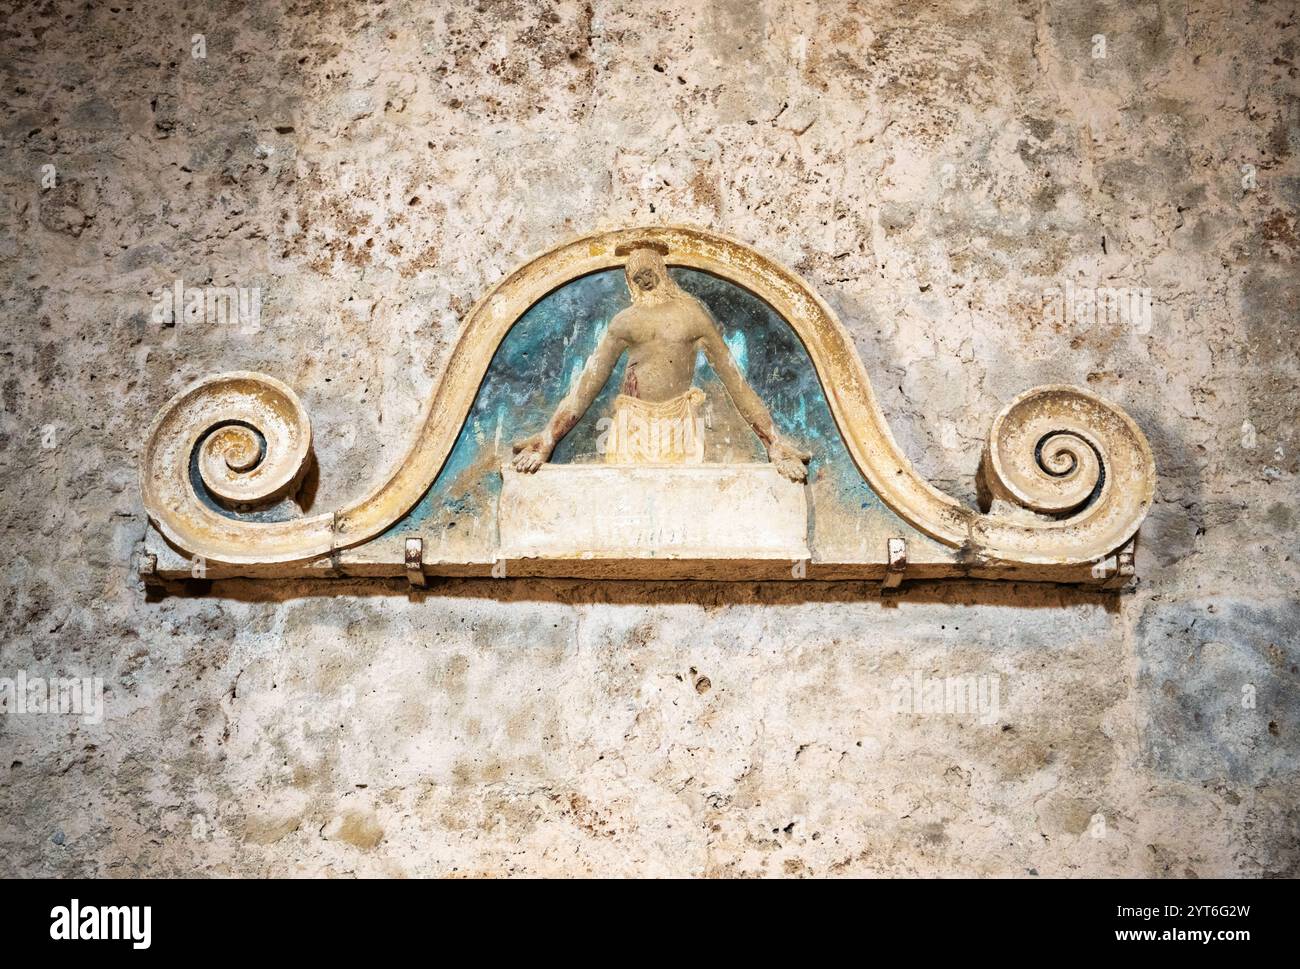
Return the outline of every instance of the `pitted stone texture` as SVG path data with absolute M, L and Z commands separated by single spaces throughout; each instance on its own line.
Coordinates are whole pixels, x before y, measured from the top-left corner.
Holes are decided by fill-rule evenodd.
M 899 9 L 805 2 L 540 3 L 71 3 L 11 4 L 4 17 L 0 243 L 5 365 L 0 376 L 0 516 L 7 549 L 0 586 L 0 672 L 104 676 L 105 724 L 60 717 L 0 717 L 0 874 L 998 873 L 1175 875 L 1296 874 L 1297 725 L 1286 676 L 1260 649 L 1291 649 L 1297 566 L 1297 218 L 1296 25 L 1287 3 L 992 5 L 951 0 Z M 503 273 L 568 236 L 652 221 L 698 224 L 745 240 L 798 271 L 846 323 L 896 437 L 922 477 L 974 504 L 974 474 L 993 416 L 1028 386 L 1080 382 L 1123 406 L 1150 439 L 1160 479 L 1138 552 L 1139 593 L 1122 601 L 1046 587 L 916 589 L 883 603 L 858 587 L 442 582 L 414 602 L 394 586 L 218 587 L 224 597 L 145 598 L 130 559 L 144 522 L 135 480 L 143 432 L 164 401 L 200 376 L 237 370 L 271 373 L 300 392 L 321 473 L 306 484 L 316 512 L 356 498 L 400 456 L 466 312 Z M 152 322 L 152 293 L 176 281 L 262 288 L 262 332 Z M 893 713 L 890 685 L 919 671 L 926 677 L 999 676 L 1002 717 L 995 728 L 951 714 Z M 1044 316 L 1043 295 L 1066 285 L 1150 288 L 1152 321 Z M 1257 679 L 1257 717 L 1226 714 L 1224 690 Z M 191 57 L 192 34 L 206 34 L 207 58 Z

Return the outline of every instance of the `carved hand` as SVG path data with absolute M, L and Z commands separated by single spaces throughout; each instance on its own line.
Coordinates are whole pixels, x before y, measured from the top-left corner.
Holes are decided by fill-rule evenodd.
M 515 456 L 512 462 L 514 469 L 526 473 L 536 472 L 549 458 L 554 448 L 554 442 L 547 431 L 543 431 L 514 443 L 513 448 Z
M 805 481 L 807 474 L 805 466 L 812 456 L 810 452 L 802 450 L 786 439 L 777 436 L 767 448 L 769 459 L 776 467 L 779 473 L 788 479 L 797 483 Z

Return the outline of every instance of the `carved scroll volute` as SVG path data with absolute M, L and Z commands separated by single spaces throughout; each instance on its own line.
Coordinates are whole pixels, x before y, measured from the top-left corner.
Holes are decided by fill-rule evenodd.
M 370 493 L 330 514 L 279 522 L 238 520 L 219 507 L 252 505 L 288 493 L 304 469 L 311 438 L 306 416 L 291 389 L 273 378 L 251 373 L 228 374 L 199 382 L 169 402 L 151 429 L 141 464 L 144 507 L 161 532 L 185 553 L 230 563 L 257 564 L 304 560 L 364 542 L 385 531 L 414 505 L 437 477 L 465 420 L 496 349 L 517 319 L 547 293 L 571 279 L 622 264 L 627 246 L 654 244 L 670 252 L 670 265 L 696 269 L 728 279 L 766 301 L 791 326 L 807 350 L 851 459 L 881 499 L 905 522 L 944 545 L 964 550 L 963 561 L 994 565 L 1081 565 L 1101 560 L 1132 538 L 1153 502 L 1155 463 L 1143 434 L 1121 409 L 1084 389 L 1065 386 L 1041 387 L 1018 396 L 995 419 L 982 472 L 992 503 L 983 515 L 925 482 L 895 442 L 847 331 L 821 297 L 792 271 L 738 241 L 690 227 L 655 226 L 602 233 L 562 244 L 508 274 L 471 309 L 444 375 L 428 400 L 406 455 Z M 197 466 L 203 494 L 198 493 L 190 468 L 198 447 Z
M 1026 391 L 1006 406 L 993 421 L 981 471 L 991 502 L 990 514 L 974 520 L 972 540 L 985 554 L 1029 563 L 1052 563 L 1096 560 L 1117 549 L 1134 536 L 1154 497 L 1155 463 L 1146 437 L 1119 407 L 1088 391 L 1073 386 L 1049 385 Z M 1033 515 L 1016 514 L 1019 508 Z
M 309 420 L 295 393 L 283 383 L 260 373 L 236 372 L 202 379 L 174 397 L 157 417 L 148 434 L 141 463 L 143 502 L 156 526 L 174 544 L 191 556 L 239 564 L 281 563 L 328 552 L 332 545 L 332 514 L 280 522 L 243 521 L 221 512 L 220 508 L 241 511 L 267 504 L 294 493 L 309 465 L 311 434 Z

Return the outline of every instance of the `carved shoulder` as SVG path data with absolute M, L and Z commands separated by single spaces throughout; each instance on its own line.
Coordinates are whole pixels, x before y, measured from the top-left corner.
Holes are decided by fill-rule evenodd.
M 635 307 L 628 307 L 618 312 L 611 320 L 607 333 L 607 338 L 611 338 L 628 343 L 633 338 L 636 319 Z
M 706 305 L 699 298 L 692 296 L 688 296 L 691 309 L 689 314 L 691 321 L 693 339 L 702 340 L 722 336 L 716 321 Z

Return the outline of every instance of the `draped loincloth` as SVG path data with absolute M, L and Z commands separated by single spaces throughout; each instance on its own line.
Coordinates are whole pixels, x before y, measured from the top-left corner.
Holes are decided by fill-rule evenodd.
M 688 391 L 667 401 L 653 402 L 620 394 L 614 402 L 613 413 L 604 441 L 604 461 L 610 464 L 687 464 L 702 463 L 704 458 L 703 424 L 697 413 L 699 405 L 706 399 L 703 390 L 692 386 Z

